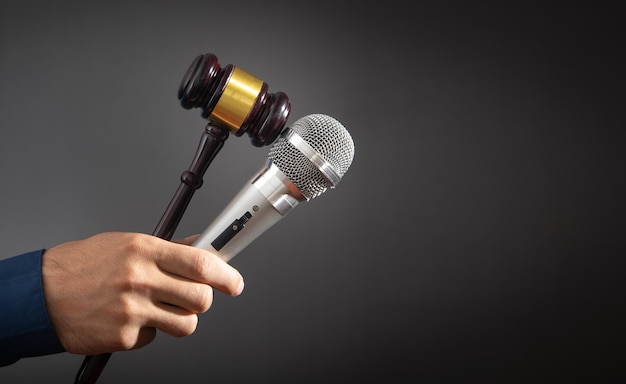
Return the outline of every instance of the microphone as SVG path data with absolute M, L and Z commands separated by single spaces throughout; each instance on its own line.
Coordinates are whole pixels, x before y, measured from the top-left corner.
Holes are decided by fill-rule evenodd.
M 298 119 L 291 127 L 285 128 L 271 148 L 264 166 L 250 179 L 192 245 L 215 253 L 226 262 L 230 260 L 260 235 L 280 220 L 301 202 L 308 201 L 320 195 L 330 188 L 336 187 L 352 163 L 354 155 L 354 143 L 349 133 L 341 123 L 332 117 L 322 114 L 311 114 Z

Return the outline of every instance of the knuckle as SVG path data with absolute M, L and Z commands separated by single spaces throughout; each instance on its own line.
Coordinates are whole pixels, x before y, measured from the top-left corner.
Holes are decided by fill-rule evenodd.
M 116 311 L 110 319 L 109 325 L 113 330 L 110 337 L 110 349 L 116 351 L 125 351 L 138 348 L 141 343 L 141 339 L 140 335 L 141 329 L 140 324 L 145 323 L 144 319 L 145 315 L 144 311 L 131 294 L 125 294 L 121 296 L 116 307 Z
M 141 236 L 140 234 L 130 233 L 125 235 L 125 241 L 123 245 L 125 253 L 131 255 L 135 256 L 139 256 L 144 255 L 148 246 L 147 242 L 149 238 L 145 236 Z
M 171 335 L 177 337 L 183 337 L 188 336 L 194 333 L 197 327 L 198 321 L 198 317 L 195 313 L 187 316 L 182 316 L 176 327 L 172 331 Z
M 116 317 L 116 323 L 119 325 L 120 329 L 131 327 L 136 321 L 139 315 L 137 308 L 133 300 L 130 299 L 129 295 L 122 295 L 118 304 L 115 319 Z
M 127 325 L 119 328 L 118 332 L 116 333 L 115 337 L 112 341 L 111 349 L 119 351 L 126 351 L 130 350 L 134 348 L 137 342 L 138 334 L 137 336 L 138 330 L 131 326 Z
M 203 313 L 209 310 L 213 301 L 213 289 L 209 285 L 197 283 L 191 286 L 189 292 L 189 298 L 192 304 L 192 308 L 189 309 L 196 313 Z
M 210 286 L 203 284 L 195 284 L 194 293 L 193 291 L 194 301 L 196 304 L 196 308 L 194 308 L 195 312 L 202 313 L 206 312 L 212 304 L 213 298 L 213 290 Z
M 198 275 L 205 279 L 208 274 L 211 268 L 210 262 L 209 258 L 202 253 L 196 251 L 191 259 L 191 266 Z
M 117 283 L 118 289 L 122 292 L 127 292 L 144 293 L 150 290 L 150 286 L 149 281 L 146 280 L 146 275 L 145 270 L 140 264 L 127 260 L 124 270 L 117 278 Z

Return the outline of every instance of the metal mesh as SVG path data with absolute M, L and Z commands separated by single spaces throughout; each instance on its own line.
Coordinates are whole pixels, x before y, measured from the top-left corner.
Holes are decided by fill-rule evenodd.
M 335 170 L 341 178 L 351 165 L 354 154 L 354 143 L 349 133 L 341 123 L 332 117 L 321 114 L 312 114 L 300 118 L 290 128 L 301 137 L 323 157 Z M 268 157 L 298 188 L 307 199 L 311 199 L 320 195 L 332 186 L 315 165 L 281 135 L 273 145 L 270 150 Z

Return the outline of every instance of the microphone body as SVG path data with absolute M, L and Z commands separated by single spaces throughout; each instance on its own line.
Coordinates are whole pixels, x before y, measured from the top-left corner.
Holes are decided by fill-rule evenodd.
M 229 261 L 254 240 L 284 217 L 301 202 L 310 200 L 337 185 L 351 164 L 354 153 L 354 145 L 351 137 L 343 125 L 333 118 L 322 114 L 307 115 L 297 121 L 291 128 L 286 128 L 272 147 L 265 164 L 242 188 L 192 245 L 216 253 L 225 261 Z
M 193 246 L 216 252 L 225 262 L 231 259 L 260 235 L 280 220 L 300 202 L 307 200 L 289 179 L 271 161 L 267 161 L 265 166 L 243 187 L 193 244 Z

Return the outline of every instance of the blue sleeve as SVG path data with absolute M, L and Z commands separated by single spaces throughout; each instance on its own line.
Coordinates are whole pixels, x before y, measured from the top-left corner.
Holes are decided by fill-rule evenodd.
M 14 363 L 21 358 L 39 356 L 63 352 L 64 350 L 50 323 L 47 312 L 43 293 L 41 260 L 44 250 L 38 250 L 9 258 L 0 261 L 0 366 L 4 366 Z

